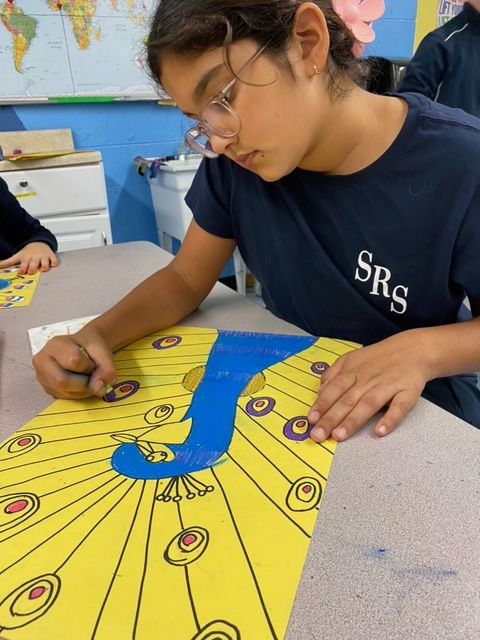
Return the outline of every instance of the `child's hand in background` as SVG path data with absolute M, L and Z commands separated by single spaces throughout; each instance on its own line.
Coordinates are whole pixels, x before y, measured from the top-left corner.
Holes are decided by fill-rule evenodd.
M 40 268 L 41 271 L 47 271 L 52 267 L 58 266 L 58 259 L 56 255 L 46 243 L 40 242 L 31 242 L 22 249 L 9 258 L 0 262 L 0 269 L 19 265 L 19 274 L 34 274 Z

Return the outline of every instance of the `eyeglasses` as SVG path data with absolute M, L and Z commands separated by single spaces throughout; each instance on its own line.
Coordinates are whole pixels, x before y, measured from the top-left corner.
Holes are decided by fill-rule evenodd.
M 228 102 L 228 94 L 235 83 L 239 78 L 257 59 L 263 52 L 267 45 L 263 45 L 258 51 L 246 61 L 234 78 L 211 98 L 202 109 L 198 122 L 185 133 L 184 140 L 186 145 L 195 151 L 209 158 L 217 158 L 219 154 L 212 149 L 210 137 L 213 134 L 223 138 L 233 138 L 238 134 L 241 128 L 241 119 Z

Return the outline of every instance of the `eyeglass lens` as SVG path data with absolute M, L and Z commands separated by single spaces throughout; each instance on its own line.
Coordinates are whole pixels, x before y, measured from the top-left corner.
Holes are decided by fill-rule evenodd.
M 211 158 L 214 158 L 218 157 L 218 154 L 212 150 L 210 141 L 206 133 L 202 132 L 195 128 L 194 128 L 185 133 L 185 143 L 195 151 L 204 155 Z
M 212 149 L 209 137 L 209 133 L 213 133 L 226 138 L 233 137 L 239 132 L 241 125 L 238 115 L 226 104 L 218 100 L 214 100 L 206 105 L 202 113 L 202 118 L 198 125 L 187 132 L 185 136 L 185 140 L 186 144 L 196 151 L 214 159 L 217 155 Z
M 206 105 L 202 113 L 202 123 L 206 129 L 223 137 L 233 137 L 240 131 L 240 120 L 237 114 L 226 104 L 218 100 L 214 100 Z

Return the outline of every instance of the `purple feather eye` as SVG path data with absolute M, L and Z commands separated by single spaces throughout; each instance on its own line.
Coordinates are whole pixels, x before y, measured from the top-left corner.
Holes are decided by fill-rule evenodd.
M 299 416 L 289 420 L 284 426 L 283 433 L 288 439 L 296 441 L 302 441 L 308 439 L 311 430 L 314 425 L 310 424 L 305 416 Z
M 167 337 L 160 338 L 152 343 L 152 345 L 155 349 L 160 350 L 168 349 L 176 346 L 182 342 L 182 336 L 165 336 Z
M 275 405 L 275 399 L 268 397 L 258 397 L 260 398 L 255 398 L 249 401 L 246 406 L 246 410 L 248 414 L 254 417 L 261 417 L 266 415 L 272 411 Z
M 320 361 L 316 362 L 314 362 L 311 366 L 311 371 L 315 374 L 320 376 L 328 370 L 329 366 L 326 362 Z
M 113 390 L 106 394 L 103 398 L 104 401 L 111 403 L 120 401 L 125 399 L 131 396 L 139 390 L 140 384 L 136 381 L 130 380 L 132 381 L 124 381 L 117 384 L 113 386 Z

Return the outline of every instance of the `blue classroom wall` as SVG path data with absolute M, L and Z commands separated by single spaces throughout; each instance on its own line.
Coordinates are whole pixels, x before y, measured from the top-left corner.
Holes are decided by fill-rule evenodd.
M 75 146 L 79 150 L 99 150 L 103 158 L 113 238 L 115 242 L 145 240 L 158 243 L 157 234 L 150 192 L 146 179 L 137 174 L 133 162 L 134 156 L 154 157 L 176 154 L 183 143 L 183 134 L 190 122 L 176 108 L 159 106 L 154 102 L 126 102 L 101 104 L 46 104 L 0 107 L 0 130 L 43 129 L 68 128 L 72 130 Z M 365 50 L 365 55 L 377 55 L 396 60 L 404 60 L 411 57 L 413 49 L 417 0 L 386 0 L 386 10 L 384 16 L 374 24 L 377 40 Z
M 147 240 L 158 243 L 152 203 L 147 181 L 137 174 L 133 161 L 136 156 L 151 157 L 176 154 L 182 143 L 183 133 L 187 126 L 187 119 L 174 107 L 159 107 L 155 101 L 147 102 L 119 102 L 103 104 L 45 104 L 16 106 L 12 109 L 23 126 L 10 129 L 23 128 L 29 130 L 67 128 L 72 130 L 76 150 L 93 150 L 101 152 L 104 164 L 108 200 L 114 243 L 136 240 Z M 5 130 L 3 119 L 1 114 L 0 127 Z
M 177 154 L 183 146 L 183 134 L 192 123 L 175 107 L 159 106 L 156 101 L 140 102 L 120 101 L 111 103 L 67 104 L 43 104 L 8 107 L 0 107 L 0 130 L 6 131 L 68 128 L 72 130 L 75 148 L 82 151 L 100 151 L 103 159 L 110 218 L 114 243 L 143 240 L 159 244 L 152 201 L 147 179 L 138 175 L 133 161 L 136 156 L 157 157 Z M 235 273 L 232 259 L 224 270 L 221 276 L 231 276 Z M 177 252 L 179 244 L 174 239 L 173 248 Z
M 380 56 L 395 61 L 406 61 L 410 59 L 413 53 L 415 32 L 415 25 L 417 10 L 417 0 L 385 0 L 385 12 L 381 19 L 372 25 L 376 35 L 375 41 L 365 49 L 365 55 L 376 56 Z

